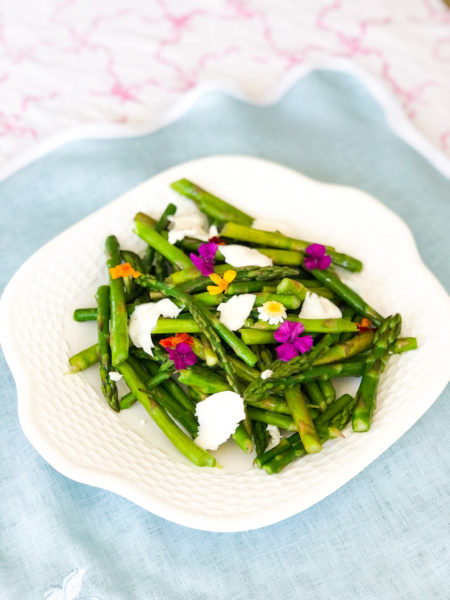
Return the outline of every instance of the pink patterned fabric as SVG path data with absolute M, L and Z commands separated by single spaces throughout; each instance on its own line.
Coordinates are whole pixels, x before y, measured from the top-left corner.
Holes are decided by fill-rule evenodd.
M 100 124 L 125 124 L 138 128 L 149 127 L 161 123 L 161 117 L 189 91 L 203 84 L 219 83 L 239 90 L 254 100 L 263 98 L 294 68 L 302 65 L 324 63 L 333 58 L 350 59 L 381 80 L 396 95 L 408 117 L 439 148 L 450 155 L 450 14 L 442 0 L 400 0 L 396 2 L 365 0 L 295 0 L 97 0 L 41 0 L 30 5 L 28 0 L 2 3 L 0 14 L 0 164 L 30 148 L 34 144 L 79 125 Z

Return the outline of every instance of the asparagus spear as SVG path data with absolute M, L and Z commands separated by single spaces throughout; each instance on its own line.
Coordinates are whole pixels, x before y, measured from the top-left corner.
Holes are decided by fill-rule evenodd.
M 100 286 L 97 291 L 96 296 L 98 311 L 97 317 L 98 335 L 98 348 L 99 370 L 102 392 L 108 403 L 112 409 L 118 412 L 120 409 L 116 383 L 110 379 L 111 359 L 109 343 L 109 326 L 110 304 L 110 293 L 109 286 Z
M 289 315 L 287 320 L 295 322 L 301 322 L 304 326 L 306 333 L 337 333 L 347 331 L 356 331 L 356 325 L 352 322 L 341 319 L 302 319 Z M 278 329 L 279 325 L 270 325 L 264 321 L 259 321 L 253 324 L 251 328 L 243 328 L 239 330 L 242 339 L 247 345 L 264 344 L 276 343 L 273 335 L 273 331 Z
M 73 319 L 78 322 L 92 321 L 97 319 L 97 307 L 91 308 L 81 308 L 75 309 L 73 315 Z
M 293 419 L 289 416 L 284 414 L 266 411 L 252 406 L 247 406 L 247 413 L 250 419 L 279 427 L 288 431 L 296 431 L 296 427 Z
M 229 221 L 234 221 L 248 225 L 253 224 L 253 218 L 221 199 L 205 190 L 199 186 L 186 179 L 181 179 L 171 184 L 172 189 L 194 201 L 197 204 L 201 211 L 220 224 Z
M 356 312 L 364 316 L 377 326 L 379 326 L 383 320 L 383 317 L 374 309 L 363 300 L 356 292 L 346 285 L 339 279 L 338 275 L 329 269 L 322 270 L 314 269 L 310 271 L 318 281 L 325 285 L 335 293 L 339 297 L 352 307 Z
M 174 298 L 183 303 L 190 312 L 221 361 L 221 365 L 225 372 L 229 384 L 232 390 L 239 394 L 241 393 L 239 381 L 234 368 L 221 344 L 219 336 L 230 345 L 233 349 L 250 367 L 256 363 L 257 358 L 234 333 L 228 330 L 218 319 L 214 318 L 198 303 L 190 296 L 175 286 L 157 280 L 149 276 L 141 276 L 138 281 L 140 285 L 161 291 L 166 295 Z M 246 439 L 240 428 L 235 438 L 240 446 L 250 450 L 254 447 L 251 437 L 251 424 L 248 418 L 245 419 L 245 427 L 247 434 Z
M 128 333 L 128 323 L 126 306 L 124 292 L 123 278 L 113 279 L 109 275 L 111 315 L 111 333 L 110 337 L 111 357 L 113 366 L 117 366 L 128 357 L 129 344 Z M 121 263 L 119 245 L 115 236 L 110 236 L 106 239 L 105 246 L 108 269 L 116 266 Z
M 276 447 L 266 452 L 256 459 L 256 463 L 265 470 L 268 474 L 278 473 L 286 466 L 296 458 L 305 454 L 306 451 L 301 441 L 300 437 L 297 432 L 288 438 L 284 438 Z M 350 416 L 352 408 L 354 404 L 354 400 L 350 395 L 345 394 L 328 408 L 326 412 L 319 416 L 315 421 L 315 425 L 322 443 L 328 439 L 336 437 L 338 430 L 344 427 Z M 333 427 L 330 423 L 337 423 L 339 427 Z
M 320 441 L 313 422 L 309 414 L 307 406 L 301 390 L 300 386 L 294 386 L 287 389 L 285 395 L 288 406 L 305 450 L 309 453 L 316 453 L 321 451 L 322 445 Z
M 278 398 L 274 397 L 269 397 L 256 401 L 248 401 L 247 404 L 254 407 L 254 408 L 258 408 L 266 411 L 280 413 L 290 415 L 291 412 L 286 402 Z
M 363 361 L 359 360 L 359 353 L 361 353 L 361 358 L 365 359 L 364 352 L 361 348 L 370 341 L 366 335 L 371 335 L 369 348 L 372 344 L 373 338 L 373 332 L 364 332 L 348 341 L 353 343 L 349 346 L 338 344 L 329 349 L 324 355 L 314 361 L 313 366 L 330 365 L 337 362 L 351 358 L 356 356 L 357 372 L 360 367 L 358 365 L 365 364 L 365 360 Z M 97 343 L 82 350 L 69 358 L 69 362 L 70 366 L 69 373 L 72 374 L 82 371 L 96 364 L 98 360 L 97 355 Z M 404 337 L 396 340 L 389 350 L 394 354 L 399 354 L 417 349 L 417 339 L 413 337 Z M 297 381 L 302 382 L 309 380 L 314 380 L 322 377 L 327 378 L 351 376 L 351 373 L 339 375 L 333 374 L 323 374 L 314 368 L 302 373 L 302 378 Z M 237 373 L 239 377 L 249 382 L 259 376 L 259 372 L 252 369 L 249 376 L 241 376 L 241 374 Z M 132 348 L 132 352 L 142 353 L 141 349 Z M 231 362 L 238 360 L 233 357 L 229 357 Z M 156 347 L 153 351 L 159 353 Z M 363 374 L 358 372 L 355 376 Z M 351 348 L 347 352 L 345 348 Z M 249 368 L 241 363 L 242 366 Z M 147 354 L 147 358 L 151 358 Z
M 176 206 L 173 204 L 169 204 L 164 211 L 159 219 L 154 225 L 154 229 L 158 234 L 162 231 L 167 228 L 169 221 L 169 217 L 176 213 Z M 155 249 L 150 245 L 148 245 L 144 257 L 143 261 L 142 269 L 136 269 L 141 272 L 149 274 L 150 272 L 153 261 L 155 254 Z M 148 220 L 146 224 L 150 224 Z
M 267 425 L 261 422 L 256 421 L 253 425 L 253 436 L 255 447 L 256 455 L 258 456 L 262 454 L 265 450 L 268 444 L 269 440 L 269 434 L 267 429 Z
M 166 258 L 172 265 L 181 269 L 191 269 L 195 268 L 191 260 L 182 250 L 171 244 L 159 233 L 155 229 L 153 225 L 155 222 L 143 213 L 137 213 L 134 219 L 135 225 L 135 233 L 156 251 Z
M 399 314 L 385 319 L 375 334 L 374 345 L 371 355 L 367 360 L 363 376 L 356 397 L 356 405 L 353 412 L 352 423 L 354 432 L 364 432 L 370 429 L 372 417 L 376 404 L 376 397 L 380 376 L 384 369 L 389 355 L 389 349 L 394 343 L 400 331 L 401 325 L 401 318 Z
M 274 232 L 258 230 L 237 222 L 227 222 L 221 232 L 219 236 L 258 245 L 267 246 L 289 250 L 294 250 L 304 252 L 307 247 L 311 245 L 311 242 L 300 240 L 286 236 L 279 232 Z M 362 267 L 362 263 L 356 258 L 337 252 L 332 248 L 328 246 L 326 251 L 331 257 L 334 264 L 355 272 L 361 271 Z
M 319 380 L 318 383 L 319 386 L 324 398 L 325 398 L 327 404 L 331 404 L 335 399 L 336 397 L 336 393 L 332 383 L 328 380 Z
M 327 404 L 317 381 L 311 381 L 305 383 L 305 388 L 308 395 L 312 403 L 319 407 L 321 412 L 325 412 Z
M 151 392 L 145 391 L 145 386 L 143 381 L 139 379 L 132 367 L 125 361 L 116 368 L 122 375 L 133 395 L 144 407 L 158 426 L 181 453 L 189 460 L 198 466 L 206 466 L 213 467 L 217 464 L 215 458 L 210 454 L 195 444 L 170 418 L 165 411 L 155 400 L 153 396 L 154 390 Z

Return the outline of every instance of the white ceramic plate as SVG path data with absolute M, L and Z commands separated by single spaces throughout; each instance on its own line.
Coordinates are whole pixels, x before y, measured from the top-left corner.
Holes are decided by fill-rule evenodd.
M 159 174 L 67 230 L 38 251 L 21 268 L 7 286 L 1 302 L 1 326 L 5 354 L 17 382 L 20 420 L 25 434 L 40 454 L 56 469 L 72 479 L 116 492 L 159 516 L 190 527 L 214 531 L 241 531 L 272 524 L 308 508 L 347 482 L 405 433 L 433 403 L 449 380 L 447 344 L 450 333 L 450 308 L 448 295 L 420 259 L 410 231 L 398 217 L 373 198 L 356 189 L 322 184 L 278 165 L 258 159 L 238 156 L 217 156 L 189 162 Z M 144 244 L 132 233 L 132 217 L 139 210 L 158 216 L 169 201 L 177 197 L 167 184 L 185 176 L 269 224 L 301 238 L 328 243 L 365 261 L 363 273 L 354 276 L 364 297 L 382 313 L 402 312 L 404 335 L 417 335 L 421 349 L 391 358 L 380 384 L 377 409 L 371 430 L 365 434 L 348 433 L 345 440 L 329 441 L 319 455 L 310 455 L 289 465 L 281 474 L 272 476 L 252 467 L 252 460 L 228 442 L 217 455 L 224 469 L 201 469 L 190 464 L 174 450 L 139 406 L 117 415 L 103 402 L 96 379 L 96 368 L 80 375 L 65 375 L 69 355 L 95 342 L 95 324 L 73 324 L 70 313 L 77 306 L 93 306 L 95 288 L 106 281 L 103 246 L 106 235 L 116 233 L 123 247 L 142 249 Z

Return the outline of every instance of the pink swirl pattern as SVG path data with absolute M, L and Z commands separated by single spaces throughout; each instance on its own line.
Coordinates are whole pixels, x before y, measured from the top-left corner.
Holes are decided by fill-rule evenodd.
M 397 2 L 362 0 L 318 0 L 314 2 L 302 0 L 126 0 L 40 0 L 31 10 L 28 0 L 2 3 L 0 11 L 0 163 L 5 163 L 37 143 L 78 125 L 101 124 L 126 124 L 137 128 L 157 124 L 163 114 L 189 91 L 205 84 L 225 84 L 256 100 L 263 98 L 296 66 L 325 63 L 332 58 L 349 59 L 380 79 L 397 97 L 406 115 L 439 149 L 450 154 L 450 11 L 441 0 L 412 0 Z

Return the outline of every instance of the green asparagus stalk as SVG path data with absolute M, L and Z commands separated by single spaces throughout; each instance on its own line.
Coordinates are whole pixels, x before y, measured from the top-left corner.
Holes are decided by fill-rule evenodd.
M 121 257 L 124 262 L 128 262 L 137 272 L 144 273 L 144 267 L 142 259 L 135 252 L 128 250 L 121 250 L 120 253 Z
M 124 292 L 123 278 L 114 279 L 109 275 L 111 315 L 111 330 L 110 341 L 112 365 L 116 367 L 123 361 L 127 359 L 129 347 L 128 330 L 128 320 Z M 106 239 L 105 246 L 108 269 L 115 267 L 121 263 L 120 251 L 118 242 L 115 236 L 110 236 Z
M 256 455 L 258 456 L 262 454 L 265 450 L 268 444 L 269 440 L 269 435 L 266 424 L 261 422 L 256 421 L 253 425 L 253 436 L 255 447 Z
M 331 381 L 327 380 L 320 380 L 319 379 L 318 384 L 325 399 L 328 405 L 332 403 L 336 398 L 336 394 L 335 390 Z
M 321 451 L 322 445 L 320 441 L 313 422 L 309 414 L 307 405 L 301 390 L 300 386 L 294 386 L 287 389 L 285 395 L 288 406 L 305 450 L 309 453 L 316 453 Z
M 289 415 L 291 415 L 291 412 L 286 402 L 276 397 L 269 397 L 256 401 L 248 401 L 247 404 L 254 407 L 267 411 L 279 413 Z
M 129 408 L 134 405 L 137 401 L 132 392 L 128 392 L 130 393 L 125 394 L 119 401 L 120 410 L 124 410 Z
M 157 425 L 181 453 L 189 460 L 198 466 L 206 466 L 213 467 L 217 464 L 215 458 L 210 454 L 195 444 L 170 418 L 165 411 L 155 400 L 153 396 L 154 390 L 151 392 L 145 391 L 145 386 L 143 381 L 139 379 L 132 367 L 125 361 L 116 368 L 122 375 L 133 395 L 144 407 Z
M 293 420 L 290 416 L 279 413 L 271 412 L 250 406 L 247 406 L 247 413 L 250 419 L 279 427 L 288 431 L 296 431 L 296 426 Z
M 82 322 L 91 321 L 97 320 L 97 307 L 91 308 L 81 308 L 75 309 L 73 315 L 73 319 L 78 322 Z
M 379 326 L 383 320 L 383 317 L 374 309 L 369 305 L 353 290 L 342 282 L 336 273 L 328 269 L 323 270 L 313 269 L 311 272 L 317 280 L 330 289 L 339 297 L 352 307 L 356 312 L 364 316 L 377 326 Z
M 219 375 L 211 372 L 211 371 L 197 367 L 194 367 L 189 369 L 185 369 L 178 371 L 178 381 L 182 384 L 189 386 L 193 386 L 196 388 L 209 395 L 230 389 L 230 384 Z
M 110 291 L 109 286 L 100 286 L 97 291 L 96 296 L 98 310 L 97 314 L 98 342 L 99 370 L 102 392 L 111 408 L 117 412 L 120 411 L 117 388 L 115 382 L 110 379 L 111 361 L 109 342 L 109 327 L 110 305 Z
M 371 355 L 367 360 L 363 376 L 357 393 L 355 406 L 352 419 L 353 429 L 356 432 L 364 432 L 369 430 L 371 425 L 372 417 L 376 404 L 376 397 L 380 376 L 384 369 L 389 355 L 389 349 L 394 343 L 399 334 L 401 326 L 401 316 L 398 314 L 385 319 L 375 334 L 374 341 L 374 346 Z
M 279 232 L 274 232 L 258 230 L 237 222 L 227 222 L 220 233 L 220 236 L 257 245 L 273 247 L 288 250 L 292 250 L 304 252 L 307 247 L 311 245 L 311 242 L 300 240 L 286 236 Z M 362 263 L 356 258 L 337 252 L 328 245 L 327 252 L 331 257 L 334 264 L 355 272 L 359 272 L 362 268 Z
M 169 217 L 176 213 L 176 206 L 173 204 L 169 204 L 164 211 L 158 221 L 154 224 L 154 228 L 157 233 L 161 233 L 165 229 L 166 229 L 169 223 Z M 143 273 L 149 274 L 150 272 L 153 261 L 155 254 L 155 250 L 150 244 L 146 250 L 143 261 L 143 268 L 137 270 Z M 150 225 L 149 220 L 146 224 Z
M 373 331 L 368 331 L 356 335 L 350 339 L 342 343 L 337 344 L 333 346 L 324 354 L 314 362 L 314 365 L 318 365 L 329 364 L 335 362 L 340 362 L 357 355 L 372 347 L 373 343 L 374 333 Z
M 181 269 L 190 269 L 195 268 L 189 257 L 181 250 L 167 241 L 161 234 L 157 232 L 153 226 L 153 220 L 149 221 L 149 217 L 143 213 L 137 213 L 134 219 L 135 225 L 135 233 L 157 252 L 166 258 L 172 265 Z
M 323 413 L 326 409 L 327 403 L 324 397 L 317 381 L 311 381 L 305 383 L 305 388 L 311 402 L 317 406 Z
M 248 225 L 253 224 L 253 218 L 221 199 L 205 190 L 199 186 L 186 179 L 181 179 L 171 184 L 172 189 L 194 201 L 202 211 L 212 219 L 221 224 L 228 221 L 234 221 Z
M 258 391 L 254 394 L 250 394 L 246 391 L 244 397 L 246 402 L 271 394 L 281 394 L 290 386 L 300 383 L 345 377 L 355 377 L 362 376 L 365 366 L 365 361 L 355 361 L 357 360 L 343 363 L 337 363 L 328 365 L 314 366 L 301 371 L 292 375 L 288 375 L 278 378 L 271 378 L 266 380 L 262 392 Z
M 74 374 L 84 370 L 94 365 L 98 362 L 98 353 L 99 351 L 98 344 L 95 344 L 71 356 L 68 361 L 70 366 L 69 372 L 67 373 Z

